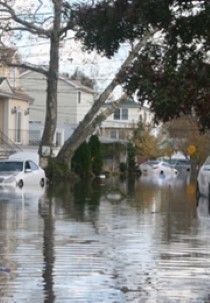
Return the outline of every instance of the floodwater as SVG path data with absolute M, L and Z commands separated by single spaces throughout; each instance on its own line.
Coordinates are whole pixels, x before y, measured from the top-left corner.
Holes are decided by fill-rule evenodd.
M 208 201 L 204 197 L 200 199 L 198 206 L 195 197 L 195 181 L 188 175 L 180 175 L 172 180 L 151 180 L 147 175 L 128 181 L 116 179 L 96 180 L 92 183 L 87 181 L 74 187 L 69 184 L 62 184 L 43 190 L 39 188 L 7 189 L 0 189 L 0 302 L 15 303 L 122 303 L 126 302 L 137 303 L 202 303 L 210 302 L 210 210 Z

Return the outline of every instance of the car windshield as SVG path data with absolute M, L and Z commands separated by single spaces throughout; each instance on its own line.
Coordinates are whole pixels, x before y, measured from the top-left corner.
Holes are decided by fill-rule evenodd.
M 177 159 L 170 159 L 170 162 L 168 163 L 172 164 L 172 165 L 177 163 Z
M 168 167 L 170 167 L 170 164 L 166 162 L 162 162 L 162 165 Z
M 152 165 L 159 164 L 160 161 L 154 160 L 150 160 L 146 162 L 148 163 L 146 164 Z
M 3 161 L 5 162 L 0 162 L 0 171 L 22 171 L 23 169 L 23 162 L 19 161 Z

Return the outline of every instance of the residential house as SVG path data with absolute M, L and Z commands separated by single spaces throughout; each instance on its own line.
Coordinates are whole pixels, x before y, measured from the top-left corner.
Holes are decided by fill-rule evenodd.
M 90 88 L 81 84 L 79 81 L 59 76 L 58 83 L 58 106 L 57 127 L 54 142 L 55 146 L 61 146 L 64 142 L 73 132 L 76 127 L 92 106 L 94 99 L 94 91 Z M 34 101 L 30 106 L 30 144 L 37 144 L 41 137 L 44 128 L 46 107 L 46 95 L 47 83 L 45 75 L 32 71 L 28 71 L 21 74 L 19 79 L 20 85 L 26 91 L 33 97 Z
M 112 114 L 101 124 L 100 129 L 100 135 L 107 138 L 114 139 L 119 140 L 117 141 L 124 140 L 128 140 L 133 135 L 133 131 L 137 126 L 138 122 L 141 121 L 146 125 L 151 124 L 154 117 L 149 108 L 145 106 L 141 106 L 140 103 L 136 102 L 133 100 L 128 100 L 122 104 L 120 108 L 115 110 L 113 114 Z M 111 103 L 106 103 L 103 108 L 110 106 Z
M 105 168 L 110 171 L 111 170 L 113 171 L 118 170 L 120 162 L 127 163 L 127 153 L 126 148 L 117 157 L 115 151 L 116 153 L 116 144 L 119 143 L 126 145 L 133 134 L 134 129 L 137 127 L 139 121 L 142 121 L 144 125 L 148 125 L 153 123 L 153 119 L 154 115 L 147 106 L 141 106 L 140 103 L 136 102 L 133 100 L 128 100 L 122 104 L 120 108 L 116 109 L 100 126 L 100 141 L 103 143 L 112 144 L 112 152 L 109 156 L 105 161 Z M 107 102 L 103 107 L 104 109 L 113 103 Z
M 5 77 L 0 77 L 0 122 L 1 144 L 6 143 L 6 141 L 11 144 L 13 143 L 21 145 L 27 145 L 29 142 L 28 134 L 29 132 L 29 107 L 32 102 L 32 98 L 28 96 L 25 92 L 11 87 L 9 82 Z
M 10 153 L 14 152 L 21 149 L 24 146 L 28 145 L 29 141 L 29 105 L 33 102 L 32 98 L 19 88 L 16 87 L 16 69 L 12 67 L 8 67 L 4 62 L 5 60 L 9 62 L 18 62 L 19 58 L 16 50 L 2 47 L 0 51 L 0 157 L 6 157 Z

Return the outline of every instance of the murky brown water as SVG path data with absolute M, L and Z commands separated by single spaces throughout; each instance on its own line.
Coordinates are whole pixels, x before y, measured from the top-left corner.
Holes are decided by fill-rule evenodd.
M 152 303 L 205 303 L 210 302 L 210 215 L 208 201 L 202 198 L 197 209 L 196 205 L 194 181 L 187 177 L 180 177 L 173 181 L 164 180 L 152 181 L 146 176 L 134 181 L 120 182 L 111 179 L 103 181 L 103 185 L 96 181 L 94 187 L 86 182 L 72 189 L 70 184 L 59 185 L 45 192 L 37 188 L 30 188 L 13 191 L 0 190 L 0 302 L 17 303 L 27 302 L 34 303 L 80 303 L 122 303 L 126 302 L 137 303 L 145 302 Z M 115 192 L 116 188 L 120 189 L 121 197 Z

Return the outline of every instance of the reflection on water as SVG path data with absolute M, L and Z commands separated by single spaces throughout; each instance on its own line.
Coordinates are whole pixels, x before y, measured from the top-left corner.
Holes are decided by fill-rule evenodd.
M 149 180 L 148 175 L 133 180 L 107 179 L 86 180 L 75 186 L 63 183 L 45 190 L 38 188 L 7 190 L 0 189 L 0 267 L 10 268 L 10 272 L 0 271 L 0 302 L 18 302 L 75 303 L 80 302 L 89 303 L 104 303 L 145 302 L 154 303 L 182 302 L 191 303 L 210 302 L 210 232 L 210 210 L 208 200 L 201 197 L 197 204 L 195 198 L 195 182 L 191 180 L 190 175 L 183 175 L 166 182 L 158 180 Z

